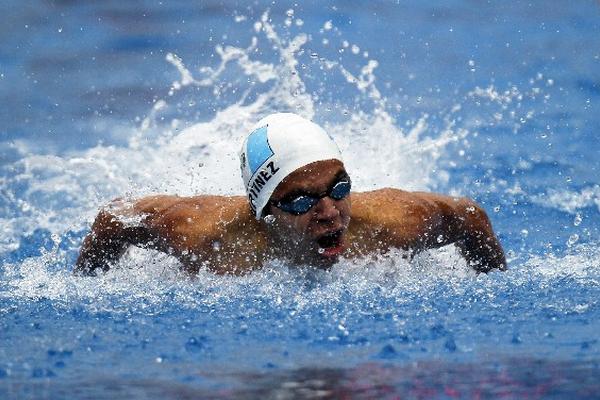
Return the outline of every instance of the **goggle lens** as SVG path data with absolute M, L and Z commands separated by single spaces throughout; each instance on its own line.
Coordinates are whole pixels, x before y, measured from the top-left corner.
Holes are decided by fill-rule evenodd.
M 281 201 L 274 203 L 275 206 L 286 212 L 296 215 L 304 214 L 317 204 L 320 199 L 327 196 L 335 200 L 340 200 L 348 196 L 351 190 L 351 184 L 349 180 L 343 180 L 338 182 L 329 189 L 327 193 L 319 197 L 308 195 L 301 195 L 289 201 Z
M 341 181 L 337 183 L 331 188 L 331 189 L 328 194 L 328 196 L 335 200 L 340 200 L 348 196 L 350 192 L 351 188 L 351 185 L 349 181 Z

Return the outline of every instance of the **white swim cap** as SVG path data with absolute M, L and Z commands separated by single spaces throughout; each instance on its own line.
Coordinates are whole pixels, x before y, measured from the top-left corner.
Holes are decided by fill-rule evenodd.
M 240 154 L 242 176 L 251 207 L 257 219 L 261 218 L 262 212 L 279 183 L 290 174 L 299 168 L 314 162 L 332 159 L 341 160 L 341 154 L 336 144 L 320 126 L 298 115 L 291 113 L 276 113 L 261 119 L 254 127 L 244 142 Z

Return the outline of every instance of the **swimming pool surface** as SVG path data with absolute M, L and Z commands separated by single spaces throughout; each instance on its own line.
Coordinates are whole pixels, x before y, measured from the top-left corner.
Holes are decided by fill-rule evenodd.
M 226 398 L 594 398 L 600 389 L 600 177 L 600 2 L 564 2 L 381 1 L 303 2 L 293 7 L 282 2 L 121 2 L 7 1 L 1 5 L 0 53 L 0 398 Z M 509 271 L 476 276 L 452 247 L 424 253 L 408 263 L 399 251 L 373 259 L 343 260 L 329 271 L 292 267 L 276 260 L 263 270 L 244 277 L 215 276 L 203 271 L 195 279 L 178 272 L 178 262 L 163 254 L 132 248 L 116 268 L 97 278 L 74 277 L 71 273 L 79 246 L 100 206 L 117 196 L 137 197 L 152 193 L 203 194 L 242 194 L 237 152 L 242 137 L 257 119 L 272 111 L 295 111 L 322 123 L 340 145 L 357 191 L 389 186 L 413 190 L 430 190 L 473 197 L 486 209 L 508 256 Z

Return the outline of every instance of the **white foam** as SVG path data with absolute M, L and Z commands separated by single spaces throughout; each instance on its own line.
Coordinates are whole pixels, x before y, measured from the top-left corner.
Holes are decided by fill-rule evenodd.
M 290 310 L 294 313 L 320 309 L 334 310 L 338 306 L 348 306 L 348 302 L 356 301 L 362 304 L 385 301 L 389 304 L 402 304 L 420 299 L 425 305 L 435 296 L 481 299 L 493 304 L 495 298 L 523 287 L 545 290 L 568 278 L 578 285 L 596 287 L 600 284 L 600 251 L 597 246 L 574 246 L 566 255 L 533 256 L 523 261 L 520 267 L 509 271 L 478 275 L 469 267 L 453 246 L 422 253 L 410 262 L 400 250 L 383 256 L 354 260 L 342 260 L 329 271 L 317 270 L 307 267 L 290 267 L 277 260 L 271 262 L 263 269 L 244 276 L 220 276 L 204 270 L 193 278 L 178 270 L 178 263 L 174 258 L 160 253 L 131 249 L 128 257 L 119 267 L 97 277 L 85 278 L 73 276 L 66 267 L 66 252 L 56 247 L 38 257 L 31 258 L 20 264 L 7 264 L 5 274 L 7 290 L 0 292 L 0 296 L 24 301 L 44 299 L 51 300 L 55 306 L 69 308 L 75 302 L 95 311 L 128 312 L 139 310 L 154 312 L 175 301 L 181 307 L 194 309 L 219 307 L 251 300 L 267 307 Z M 544 307 L 565 312 L 583 312 L 597 301 L 573 304 L 558 296 L 555 300 L 548 298 Z
M 532 201 L 535 203 L 545 207 L 553 208 L 573 214 L 577 212 L 577 210 L 588 207 L 596 207 L 600 212 L 600 186 L 596 185 L 583 188 L 578 191 L 574 191 L 550 189 L 543 195 L 532 196 Z
M 23 300 L 48 299 L 59 305 L 63 304 L 68 307 L 73 301 L 86 303 L 94 309 L 119 311 L 122 302 L 141 307 L 158 306 L 175 298 L 182 306 L 194 308 L 200 305 L 223 304 L 251 296 L 271 304 L 285 304 L 296 309 L 308 308 L 338 301 L 345 295 L 356 297 L 369 297 L 376 293 L 385 297 L 400 298 L 408 293 L 418 293 L 433 287 L 438 281 L 453 282 L 459 287 L 462 280 L 475 278 L 475 274 L 453 248 L 424 253 L 412 261 L 406 260 L 400 250 L 384 256 L 355 260 L 342 260 L 329 271 L 318 270 L 308 267 L 290 267 L 275 259 L 263 269 L 244 276 L 219 276 L 207 271 L 201 271 L 197 277 L 192 278 L 179 270 L 177 260 L 164 254 L 132 248 L 126 260 L 121 262 L 119 267 L 97 277 L 83 278 L 72 275 L 66 268 L 67 253 L 58 249 L 58 242 L 53 249 L 19 264 L 7 264 L 5 272 L 9 290 L 0 295 Z

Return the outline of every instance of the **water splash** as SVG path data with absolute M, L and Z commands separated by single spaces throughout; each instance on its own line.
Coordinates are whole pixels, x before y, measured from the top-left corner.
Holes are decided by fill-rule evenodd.
M 461 104 L 451 108 L 445 116 L 443 130 L 430 132 L 427 114 L 401 127 L 376 83 L 377 60 L 369 59 L 359 67 L 330 60 L 308 50 L 312 38 L 304 32 L 288 38 L 279 34 L 267 12 L 254 25 L 254 34 L 247 47 L 218 45 L 215 51 L 220 60 L 215 67 L 203 66 L 196 72 L 175 54 L 169 53 L 165 60 L 180 73 L 163 99 L 158 99 L 138 128 L 132 126 L 128 143 L 122 146 L 100 144 L 93 148 L 64 156 L 28 154 L 26 146 L 21 149 L 21 159 L 10 166 L 12 173 L 1 176 L 3 207 L 0 217 L 4 227 L 0 235 L 0 253 L 20 254 L 29 245 L 26 239 L 36 234 L 58 239 L 40 254 L 4 263 L 5 295 L 21 299 L 46 298 L 65 303 L 78 299 L 96 307 L 118 309 L 121 300 L 143 308 L 176 298 L 182 305 L 194 307 L 253 296 L 268 302 L 287 302 L 292 309 L 326 304 L 347 296 L 388 296 L 396 301 L 437 291 L 441 281 L 459 291 L 476 277 L 453 248 L 423 254 L 410 262 L 394 251 L 386 257 L 367 260 L 343 261 L 329 273 L 307 270 L 295 271 L 276 261 L 260 272 L 243 278 L 219 277 L 202 271 L 195 281 L 182 276 L 178 271 L 178 262 L 170 256 L 132 248 L 117 268 L 94 280 L 71 277 L 70 270 L 81 238 L 99 208 L 116 196 L 137 197 L 152 193 L 201 194 L 243 194 L 243 188 L 238 173 L 237 145 L 256 120 L 274 111 L 292 111 L 324 123 L 327 130 L 339 144 L 356 188 L 362 190 L 388 186 L 414 190 L 431 190 L 447 181 L 448 175 L 440 163 L 451 143 L 464 143 L 472 130 L 482 125 L 458 124 Z M 206 122 L 184 121 L 185 116 L 171 116 L 180 100 L 194 88 L 207 88 L 216 98 L 225 99 L 228 88 L 238 96 L 220 109 Z M 335 73 L 353 88 L 354 104 L 370 103 L 370 107 L 342 107 L 339 116 L 307 89 L 307 81 L 319 81 L 319 74 Z M 516 88 L 503 92 L 491 86 L 486 89 L 477 88 L 467 95 L 471 99 L 486 99 L 511 116 L 510 104 L 524 99 Z M 241 71 L 247 83 L 238 89 L 224 84 L 233 71 Z M 266 61 L 258 56 L 266 50 L 273 51 L 268 56 L 278 61 Z M 299 60 L 307 55 L 314 64 L 303 64 Z M 328 21 L 324 31 L 333 30 Z
M 55 233 L 84 230 L 99 207 L 118 196 L 136 197 L 151 193 L 176 193 L 182 195 L 202 193 L 240 194 L 244 191 L 238 175 L 237 145 L 253 123 L 263 116 L 275 111 L 294 111 L 308 118 L 315 118 L 315 99 L 307 90 L 304 75 L 317 74 L 324 65 L 329 70 L 337 68 L 344 78 L 355 85 L 355 96 L 374 103 L 374 113 L 357 110 L 343 123 L 326 123 L 328 129 L 344 150 L 349 169 L 356 177 L 357 189 L 366 189 L 376 186 L 392 186 L 426 190 L 445 178 L 435 165 L 447 143 L 465 136 L 467 132 L 455 132 L 451 127 L 438 138 L 421 139 L 421 135 L 427 130 L 426 116 L 405 134 L 386 109 L 386 100 L 377 89 L 375 75 L 376 60 L 369 60 L 356 78 L 340 62 L 318 61 L 313 70 L 299 69 L 299 60 L 311 38 L 305 33 L 286 39 L 277 33 L 266 12 L 255 26 L 257 34 L 246 48 L 219 45 L 215 48 L 221 62 L 215 67 L 202 66 L 199 78 L 174 54 L 168 54 L 166 60 L 180 72 L 180 78 L 174 82 L 166 97 L 157 101 L 139 128 L 132 128 L 128 144 L 124 146 L 100 144 L 88 150 L 64 156 L 30 154 L 26 146 L 20 149 L 21 156 L 0 179 L 3 188 L 4 210 L 1 216 L 6 227 L 0 240 L 2 251 L 15 250 L 20 236 L 31 235 L 35 229 L 45 229 Z M 176 94 L 194 86 L 211 88 L 218 98 L 223 81 L 234 68 L 241 68 L 249 83 L 234 102 L 219 109 L 211 120 L 193 125 L 181 131 L 181 118 L 164 121 L 165 114 L 177 106 Z M 272 50 L 278 62 L 272 63 L 253 58 L 259 45 Z M 391 171 L 381 175 L 380 170 Z

